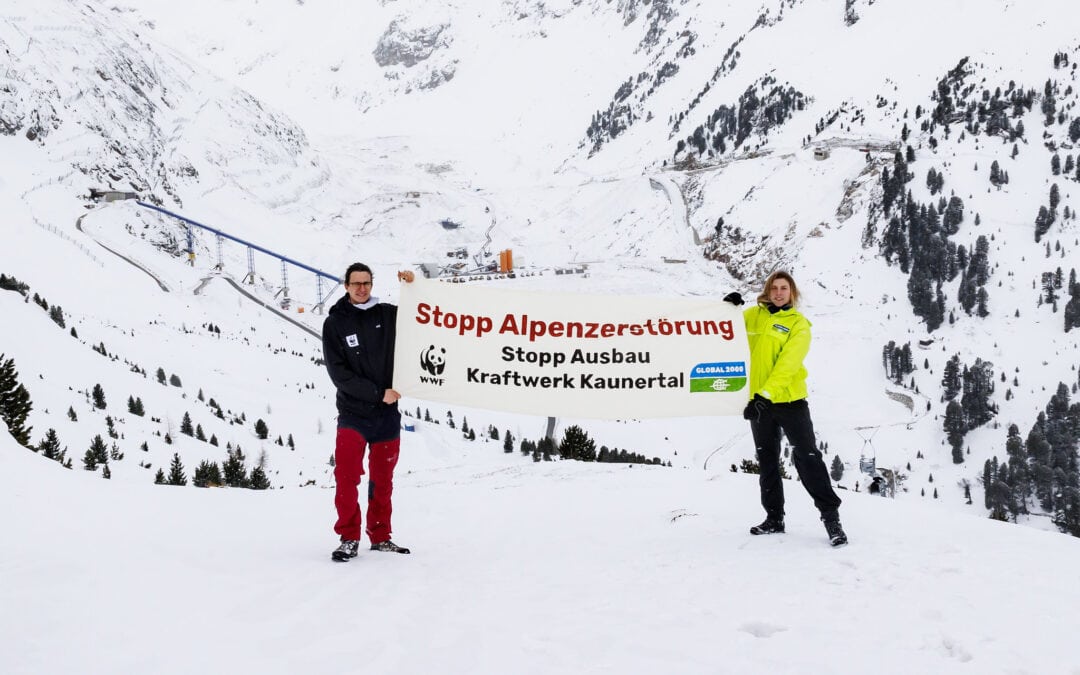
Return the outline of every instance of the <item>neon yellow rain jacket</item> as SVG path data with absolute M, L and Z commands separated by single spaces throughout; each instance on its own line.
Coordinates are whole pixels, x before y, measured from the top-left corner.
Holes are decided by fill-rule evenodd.
M 794 308 L 779 311 L 772 315 L 765 306 L 757 305 L 743 311 L 750 350 L 750 382 L 749 395 L 761 394 L 775 403 L 782 403 L 796 401 L 807 397 L 807 371 L 803 364 L 811 343 L 811 322 Z

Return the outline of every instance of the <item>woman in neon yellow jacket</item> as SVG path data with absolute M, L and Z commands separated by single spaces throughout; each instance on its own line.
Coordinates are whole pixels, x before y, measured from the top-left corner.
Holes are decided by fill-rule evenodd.
M 817 446 L 807 400 L 807 371 L 803 363 L 811 345 L 811 323 L 796 309 L 799 299 L 798 288 L 791 274 L 778 270 L 768 277 L 754 306 L 743 311 L 750 349 L 750 400 L 744 411 L 744 418 L 750 421 L 760 469 L 759 482 L 766 519 L 749 530 L 754 535 L 777 534 L 785 532 L 783 484 L 780 475 L 780 434 L 786 434 L 793 448 L 793 461 L 803 485 L 814 500 L 833 546 L 847 544 L 847 538 L 841 526 L 838 511 L 841 501 L 832 488 L 827 469 Z M 743 304 L 740 294 L 732 293 L 724 299 L 737 305 Z

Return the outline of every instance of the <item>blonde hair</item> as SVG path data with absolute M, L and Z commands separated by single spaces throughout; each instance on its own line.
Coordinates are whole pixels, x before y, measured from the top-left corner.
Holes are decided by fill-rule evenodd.
M 787 272 L 782 270 L 778 270 L 769 275 L 764 284 L 763 289 L 757 298 L 757 304 L 762 305 L 769 304 L 770 300 L 769 296 L 772 284 L 778 279 L 782 279 L 787 281 L 791 290 L 791 298 L 790 302 L 793 307 L 798 305 L 800 298 L 800 294 L 796 283 L 792 276 Z

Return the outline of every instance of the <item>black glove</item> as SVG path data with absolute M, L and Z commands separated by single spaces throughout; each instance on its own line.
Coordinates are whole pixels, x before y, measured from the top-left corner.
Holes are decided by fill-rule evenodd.
M 748 403 L 743 412 L 744 419 L 756 422 L 760 422 L 763 417 L 771 414 L 771 410 L 772 402 L 759 394 L 756 394 Z
M 730 303 L 736 306 L 741 306 L 744 302 L 742 297 L 740 293 L 736 292 L 733 292 L 726 295 L 723 299 L 723 301 Z

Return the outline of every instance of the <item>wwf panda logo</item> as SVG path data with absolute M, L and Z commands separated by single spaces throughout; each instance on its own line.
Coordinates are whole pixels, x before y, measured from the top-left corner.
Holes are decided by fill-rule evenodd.
M 421 353 L 420 362 L 422 368 L 427 372 L 434 376 L 440 375 L 444 372 L 445 366 L 445 356 L 446 352 L 445 348 L 439 348 L 437 351 L 435 346 L 431 345 Z

